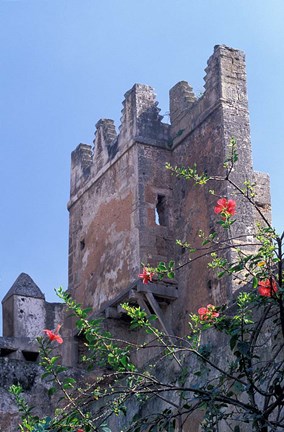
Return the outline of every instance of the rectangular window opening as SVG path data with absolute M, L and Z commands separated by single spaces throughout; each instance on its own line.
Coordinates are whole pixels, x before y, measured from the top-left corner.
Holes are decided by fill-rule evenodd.
M 80 249 L 81 251 L 84 250 L 85 246 L 85 239 L 82 239 L 80 242 Z
M 167 225 L 166 208 L 166 198 L 164 195 L 160 195 L 158 194 L 157 198 L 157 202 L 155 210 L 155 221 L 157 225 L 165 226 Z
M 8 356 L 17 350 L 14 350 L 6 348 L 0 348 L 0 357 L 10 357 Z
M 23 356 L 26 361 L 36 362 L 38 358 L 39 354 L 38 352 L 32 352 L 26 351 L 22 351 Z

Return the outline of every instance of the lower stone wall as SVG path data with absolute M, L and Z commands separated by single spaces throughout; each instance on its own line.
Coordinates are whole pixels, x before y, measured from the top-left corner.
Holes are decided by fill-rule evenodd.
M 47 393 L 48 389 L 46 384 L 42 382 L 41 377 L 42 371 L 38 364 L 26 361 L 4 358 L 0 358 L 0 432 L 17 432 L 20 420 L 20 416 L 13 397 L 8 390 L 11 385 L 21 385 L 25 393 L 26 400 L 31 406 L 35 406 L 35 413 L 39 415 L 52 413 L 52 407 Z
M 41 417 L 53 415 L 56 408 L 61 405 L 58 394 L 50 395 L 47 393 L 51 385 L 48 381 L 42 379 L 43 370 L 38 363 L 33 362 L 7 358 L 0 358 L 0 432 L 15 432 L 19 430 L 18 426 L 21 420 L 19 412 L 13 396 L 9 391 L 10 386 L 15 385 L 20 385 L 23 389 L 22 395 L 29 406 L 33 407 L 32 414 Z M 71 368 L 65 373 L 69 376 L 74 377 L 78 383 L 86 380 L 84 372 L 79 369 Z
M 0 432 L 17 432 L 20 418 L 14 401 L 8 390 L 12 384 L 20 384 L 24 390 L 27 403 L 35 408 L 33 412 L 40 416 L 52 415 L 58 404 L 58 395 L 48 396 L 48 389 L 50 384 L 41 379 L 42 370 L 38 363 L 9 358 L 0 358 Z M 201 363 L 195 354 L 188 352 L 181 357 L 182 363 L 182 369 L 174 359 L 163 356 L 162 360 L 156 361 L 155 357 L 161 349 L 157 348 L 142 350 L 141 356 L 135 352 L 132 357 L 136 364 L 144 365 L 153 364 L 152 372 L 162 383 L 171 383 L 177 386 L 192 387 L 212 380 L 213 384 L 218 372 L 214 368 L 199 375 L 194 374 L 201 368 Z M 133 422 L 135 418 L 142 418 L 154 414 L 161 414 L 166 408 L 172 408 L 167 399 L 179 407 L 181 392 L 162 393 L 163 398 L 151 398 L 145 401 L 139 400 L 134 396 L 128 401 L 126 415 L 112 416 L 107 420 L 112 432 L 122 431 Z M 212 362 L 221 368 L 227 368 L 234 358 L 228 346 L 228 337 L 212 328 L 204 332 L 202 343 L 210 348 Z M 273 346 L 277 341 L 277 333 L 274 321 L 276 316 L 271 313 L 272 318 L 265 323 L 259 345 L 258 353 L 260 361 L 266 363 L 274 354 Z M 107 319 L 104 326 L 118 338 L 122 340 L 126 338 L 130 339 L 133 343 L 138 341 L 142 344 L 145 338 L 140 330 L 129 331 L 129 322 L 117 319 Z M 82 369 L 70 368 L 67 373 L 75 378 L 78 383 L 91 382 L 98 376 L 112 371 L 95 369 L 95 365 L 91 374 L 86 374 Z M 183 432 L 201 432 L 202 411 L 196 411 L 185 420 Z M 251 432 L 252 428 L 251 423 L 246 424 L 240 423 L 240 432 Z M 284 359 L 283 348 L 278 354 L 276 360 L 279 364 L 282 371 Z M 224 422 L 219 425 L 218 432 L 228 432 L 228 425 Z M 263 400 L 259 397 L 255 400 L 260 408 L 263 404 Z M 98 409 L 97 401 L 95 403 L 94 410 Z M 105 383 L 108 385 L 110 381 L 106 379 Z M 232 424 L 233 431 L 236 424 Z M 260 309 L 256 314 L 261 314 Z

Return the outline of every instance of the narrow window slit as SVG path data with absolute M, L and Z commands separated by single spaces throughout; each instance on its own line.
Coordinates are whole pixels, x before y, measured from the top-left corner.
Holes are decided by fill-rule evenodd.
M 166 216 L 166 198 L 164 195 L 160 195 L 158 194 L 157 198 L 157 202 L 155 210 L 155 221 L 157 225 L 165 226 L 167 225 Z

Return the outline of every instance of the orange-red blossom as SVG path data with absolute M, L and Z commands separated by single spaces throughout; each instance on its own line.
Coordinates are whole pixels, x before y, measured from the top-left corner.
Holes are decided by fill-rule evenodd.
M 198 313 L 199 317 L 202 321 L 211 320 L 216 318 L 219 317 L 219 314 L 216 310 L 215 306 L 211 304 L 208 304 L 207 307 L 202 307 L 198 309 Z
M 141 279 L 142 279 L 143 284 L 149 284 L 147 283 L 152 282 L 152 278 L 154 275 L 154 273 L 150 271 L 147 267 L 144 267 L 142 273 L 137 276 Z
M 266 279 L 258 282 L 258 291 L 259 295 L 267 297 L 270 297 L 277 293 L 278 289 L 276 282 L 273 278 L 269 278 L 271 279 Z
M 217 204 L 214 208 L 214 212 L 217 214 L 221 214 L 223 220 L 234 215 L 236 211 L 236 203 L 235 201 L 231 199 L 227 200 L 226 198 L 220 198 L 217 202 Z
M 50 330 L 46 329 L 45 329 L 42 331 L 46 334 L 50 341 L 52 341 L 54 340 L 60 344 L 64 343 L 62 338 L 59 334 L 59 329 L 60 331 L 61 326 L 62 325 L 58 324 L 55 331 L 54 332 Z

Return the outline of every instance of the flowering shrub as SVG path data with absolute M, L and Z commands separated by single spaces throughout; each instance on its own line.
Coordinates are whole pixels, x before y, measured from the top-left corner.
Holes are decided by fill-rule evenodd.
M 154 278 L 174 278 L 176 272 L 196 260 L 207 256 L 210 269 L 216 272 L 217 278 L 229 276 L 246 288 L 236 293 L 234 301 L 228 305 L 218 305 L 206 304 L 189 316 L 189 333 L 180 338 L 160 328 L 145 302 L 143 308 L 127 303 L 120 305 L 131 320 L 130 328 L 140 331 L 138 340 L 142 340 L 141 331 L 147 335 L 142 343 L 124 340 L 116 340 L 109 332 L 104 330 L 100 319 L 89 316 L 90 311 L 79 305 L 59 288 L 58 294 L 77 318 L 76 326 L 79 333 L 84 336 L 87 352 L 82 359 L 89 368 L 102 366 L 102 372 L 90 375 L 91 382 L 81 387 L 60 363 L 60 358 L 53 353 L 55 341 L 61 344 L 63 340 L 59 334 L 60 326 L 54 331 L 44 330 L 47 338 L 38 338 L 42 366 L 45 371 L 42 377 L 52 382 L 48 393 L 58 395 L 64 403 L 54 414 L 53 418 L 46 417 L 41 419 L 33 415 L 19 387 L 13 385 L 11 389 L 23 418 L 19 431 L 86 432 L 175 432 L 201 430 L 205 432 L 277 432 L 284 429 L 284 314 L 282 253 L 284 234 L 278 236 L 255 201 L 254 185 L 247 181 L 242 185 L 237 184 L 230 178 L 238 159 L 236 141 L 232 139 L 229 145 L 229 152 L 223 166 L 226 172 L 224 176 L 209 177 L 206 173 L 199 173 L 196 165 L 188 168 L 166 167 L 174 174 L 203 187 L 210 181 L 229 182 L 232 192 L 248 201 L 263 221 L 256 228 L 252 242 L 248 244 L 246 235 L 233 236 L 231 228 L 236 215 L 236 202 L 231 198 L 218 198 L 213 212 L 222 218 L 216 221 L 220 229 L 207 233 L 199 231 L 199 244 L 177 241 L 189 254 L 188 262 L 175 265 L 174 261 L 158 263 L 156 269 L 146 266 L 138 276 L 146 286 Z M 131 359 L 148 349 L 150 361 L 142 369 Z M 213 338 L 224 343 L 216 348 L 205 340 L 212 340 L 213 332 L 219 332 L 220 338 Z M 204 417 L 195 430 L 192 415 L 196 412 Z M 130 405 L 138 413 L 131 418 L 128 411 Z M 114 423 L 114 418 L 118 418 L 118 426 L 111 430 L 109 425 Z M 230 259 L 225 255 L 229 249 L 233 252 Z M 154 305 L 159 313 L 160 306 Z

